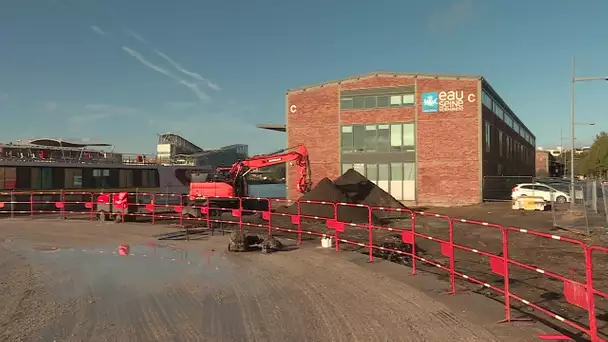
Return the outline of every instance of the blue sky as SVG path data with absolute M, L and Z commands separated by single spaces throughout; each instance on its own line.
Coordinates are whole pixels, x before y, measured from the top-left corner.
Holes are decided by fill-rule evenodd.
M 256 122 L 285 123 L 285 89 L 375 71 L 483 74 L 536 136 L 539 146 L 559 146 L 560 128 L 569 136 L 571 57 L 577 55 L 577 76 L 608 76 L 608 42 L 605 37 L 608 0 L 569 1 L 541 0 L 532 1 L 446 0 L 425 1 L 403 0 L 214 1 L 192 0 L 3 0 L 0 7 L 0 142 L 39 136 L 82 138 L 113 143 L 124 152 L 154 152 L 157 132 L 172 131 L 179 133 L 206 149 L 234 143 L 248 143 L 252 153 L 269 152 L 285 146 L 284 134 L 255 129 Z M 577 85 L 577 121 L 593 122 L 597 125 L 577 127 L 578 142 L 588 145 L 597 131 L 608 129 L 608 82 L 584 82 Z

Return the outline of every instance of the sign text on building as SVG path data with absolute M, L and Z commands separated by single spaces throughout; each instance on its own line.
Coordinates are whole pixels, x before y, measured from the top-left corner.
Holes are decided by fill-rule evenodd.
M 434 92 L 422 93 L 422 112 L 448 112 L 463 111 L 465 101 L 472 103 L 476 101 L 476 94 L 468 94 L 466 97 L 463 90 L 457 91 L 450 91 Z

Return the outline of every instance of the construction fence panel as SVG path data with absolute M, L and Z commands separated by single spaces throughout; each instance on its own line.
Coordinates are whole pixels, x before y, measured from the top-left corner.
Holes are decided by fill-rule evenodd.
M 505 250 L 508 259 L 511 286 L 507 293 L 510 297 L 537 313 L 541 313 L 553 319 L 555 323 L 562 323 L 590 337 L 592 341 L 598 341 L 597 320 L 594 305 L 592 274 L 590 265 L 588 261 L 590 254 L 589 249 L 585 243 L 579 240 L 515 227 L 507 227 L 506 246 L 527 245 L 534 246 L 535 253 L 527 254 L 511 255 L 508 246 Z M 557 261 L 566 256 L 580 260 L 579 268 L 567 268 Z M 521 311 L 531 316 L 533 311 L 528 311 L 522 307 Z M 557 250 L 561 254 L 552 254 Z
M 585 184 L 575 183 L 569 185 L 570 202 L 563 202 L 564 197 L 559 195 L 559 193 L 552 192 L 550 198 L 550 206 L 553 222 L 553 226 L 558 228 L 580 231 L 589 235 L 590 231 L 587 202 L 585 196 L 586 188 Z

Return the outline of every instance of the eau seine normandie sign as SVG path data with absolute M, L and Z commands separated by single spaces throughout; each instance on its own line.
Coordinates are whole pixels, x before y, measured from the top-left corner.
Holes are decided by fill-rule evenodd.
M 472 94 L 464 95 L 464 91 L 460 90 L 458 91 L 426 92 L 422 94 L 422 111 L 427 113 L 434 112 L 452 112 L 463 111 L 465 101 L 471 103 L 476 101 L 476 95 Z

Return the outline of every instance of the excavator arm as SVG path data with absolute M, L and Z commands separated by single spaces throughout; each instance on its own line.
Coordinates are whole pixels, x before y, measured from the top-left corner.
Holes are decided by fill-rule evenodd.
M 234 179 L 238 177 L 244 177 L 251 171 L 256 169 L 289 162 L 294 162 L 298 169 L 299 178 L 296 187 L 299 192 L 305 193 L 311 190 L 311 182 L 310 167 L 307 150 L 304 145 L 300 144 L 297 147 L 283 150 L 272 154 L 256 156 L 250 158 L 236 163 L 232 166 L 229 172 L 230 178 Z

